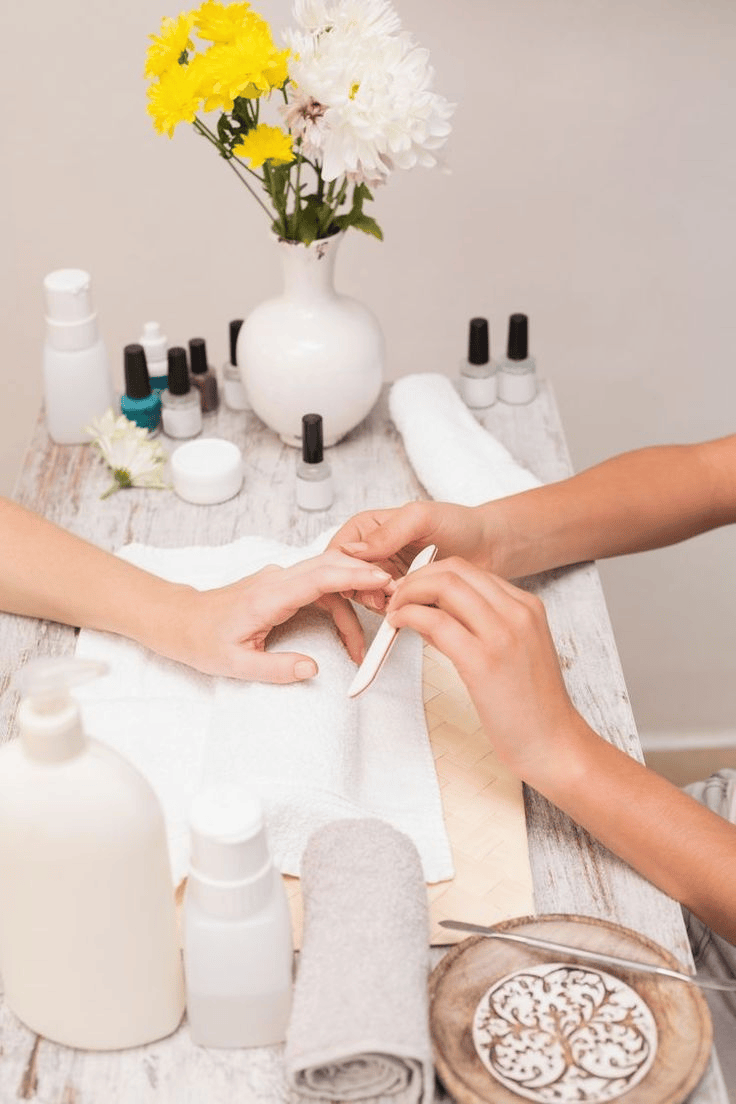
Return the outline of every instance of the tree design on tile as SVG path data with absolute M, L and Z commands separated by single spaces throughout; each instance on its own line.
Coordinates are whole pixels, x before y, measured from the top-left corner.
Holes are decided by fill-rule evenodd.
M 474 1018 L 473 1039 L 480 1060 L 497 1080 L 518 1094 L 541 1104 L 552 1102 L 605 1102 L 616 1098 L 642 1080 L 650 1068 L 656 1052 L 657 1034 L 653 1015 L 638 993 L 619 979 L 600 971 L 554 963 L 520 970 L 496 982 L 481 999 Z

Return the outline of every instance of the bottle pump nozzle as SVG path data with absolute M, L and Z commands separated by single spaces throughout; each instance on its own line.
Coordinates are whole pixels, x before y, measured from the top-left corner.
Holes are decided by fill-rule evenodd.
M 41 714 L 49 714 L 57 712 L 67 707 L 71 701 L 69 690 L 74 686 L 90 680 L 107 672 L 109 667 L 104 662 L 73 657 L 44 657 L 29 662 L 17 675 L 16 684 L 23 699 L 28 702 L 34 712 Z
M 39 658 L 27 664 L 15 678 L 21 694 L 18 721 L 22 745 L 31 758 L 47 762 L 59 762 L 79 754 L 86 744 L 86 738 L 82 729 L 80 709 L 70 693 L 70 688 L 107 672 L 108 668 L 105 663 L 73 657 Z

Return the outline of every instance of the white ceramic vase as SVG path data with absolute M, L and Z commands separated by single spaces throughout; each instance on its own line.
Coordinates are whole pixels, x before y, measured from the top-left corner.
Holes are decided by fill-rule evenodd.
M 380 325 L 371 311 L 357 300 L 337 293 L 334 287 L 335 258 L 343 233 L 308 245 L 281 240 L 277 243 L 283 263 L 284 293 L 257 306 L 246 319 L 237 338 L 237 360 L 252 408 L 261 420 L 291 446 L 301 445 L 301 421 L 303 414 L 318 413 L 323 417 L 324 445 L 332 446 L 365 418 L 377 400 L 382 383 L 386 349 Z

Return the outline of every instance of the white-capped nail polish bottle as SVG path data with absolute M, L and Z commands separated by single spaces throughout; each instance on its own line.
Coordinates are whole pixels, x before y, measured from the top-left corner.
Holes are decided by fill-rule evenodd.
M 528 355 L 528 316 L 522 313 L 515 313 L 510 316 L 509 323 L 507 354 L 499 366 L 498 375 L 498 398 L 504 402 L 511 404 L 525 404 L 533 400 L 537 393 L 537 381 L 535 359 Z
M 334 497 L 333 483 L 330 464 L 323 456 L 323 428 L 321 414 L 310 413 L 302 417 L 302 458 L 297 465 L 296 488 L 297 505 L 306 510 L 326 510 L 332 505 Z
M 484 318 L 478 317 L 471 319 L 469 329 L 469 343 L 468 360 L 461 365 L 460 374 L 460 394 L 467 406 L 472 409 L 482 409 L 494 404 L 497 396 L 496 364 L 490 359 L 488 321 Z
M 154 320 L 144 323 L 143 332 L 139 341 L 144 350 L 152 389 L 162 391 L 167 387 L 168 379 L 167 344 L 167 339 L 161 330 L 160 324 Z

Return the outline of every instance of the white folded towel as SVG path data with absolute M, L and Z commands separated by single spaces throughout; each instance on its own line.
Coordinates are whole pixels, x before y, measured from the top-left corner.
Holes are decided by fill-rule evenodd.
M 430 496 L 436 500 L 471 506 L 539 486 L 540 482 L 534 475 L 517 463 L 505 447 L 481 426 L 455 390 L 449 378 L 439 373 L 422 373 L 405 376 L 394 383 L 389 394 L 389 410 L 394 423 L 401 434 L 408 457 L 418 478 Z
M 175 882 L 185 875 L 188 863 L 188 812 L 191 799 L 201 786 L 224 781 L 256 789 L 264 804 L 275 861 L 284 873 L 297 874 L 304 844 L 314 830 L 336 819 L 372 816 L 384 819 L 409 836 L 418 848 L 427 882 L 452 878 L 452 859 L 423 711 L 421 639 L 411 631 L 401 632 L 390 659 L 370 692 L 352 701 L 345 694 L 355 670 L 327 616 L 309 608 L 274 633 L 269 648 L 303 652 L 316 658 L 320 674 L 308 682 L 275 686 L 206 676 L 178 663 L 160 657 L 121 637 L 85 630 L 80 634 L 76 654 L 106 660 L 111 673 L 78 689 L 87 732 L 116 748 L 139 768 L 155 788 L 164 809 Z M 287 566 L 322 551 L 332 533 L 326 533 L 308 547 L 299 548 L 256 537 L 246 537 L 226 546 L 167 549 L 130 544 L 119 555 L 156 574 L 204 589 L 228 584 L 271 563 Z M 379 617 L 360 611 L 372 635 Z

